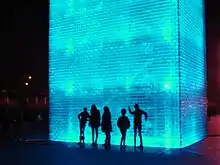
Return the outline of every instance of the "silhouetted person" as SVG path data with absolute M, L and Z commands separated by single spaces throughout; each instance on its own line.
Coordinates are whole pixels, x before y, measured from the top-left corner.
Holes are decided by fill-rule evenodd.
M 111 119 L 111 114 L 108 106 L 105 106 L 104 108 L 104 112 L 102 116 L 102 124 L 101 122 L 102 132 L 104 132 L 106 136 L 106 137 L 104 145 L 106 147 L 110 147 L 111 141 L 112 124 Z
M 98 128 L 100 127 L 100 123 L 101 117 L 100 112 L 97 108 L 96 105 L 93 104 L 91 107 L 91 112 L 90 121 L 90 125 L 92 129 L 92 145 L 97 145 L 98 135 Z M 96 138 L 94 137 L 95 135 L 96 133 Z
M 138 104 L 135 104 L 134 106 L 135 110 L 133 111 L 129 108 L 131 107 L 128 107 L 130 114 L 134 115 L 134 145 L 136 148 L 136 140 L 137 132 L 138 130 L 138 134 L 140 138 L 140 148 L 144 147 L 143 146 L 142 135 L 142 115 L 146 116 L 145 117 L 145 120 L 147 120 L 148 114 L 142 110 L 140 109 Z
M 81 112 L 78 116 L 78 117 L 80 124 L 80 139 L 79 144 L 84 144 L 85 136 L 84 138 L 84 133 L 87 121 L 89 121 L 90 117 L 89 113 L 88 112 L 86 107 L 84 107 L 83 112 Z
M 124 146 L 125 148 L 126 144 L 125 146 L 126 140 L 126 136 L 127 130 L 130 126 L 130 121 L 126 115 L 126 109 L 122 109 L 121 111 L 122 117 L 121 115 L 117 121 L 117 125 L 120 130 L 122 136 L 121 139 L 120 145 L 121 147 Z

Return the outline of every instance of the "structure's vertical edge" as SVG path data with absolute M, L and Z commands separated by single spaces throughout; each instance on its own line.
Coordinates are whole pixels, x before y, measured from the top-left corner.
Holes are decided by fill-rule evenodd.
M 49 3 L 48 6 L 48 20 L 49 18 L 48 25 L 48 112 L 49 110 L 48 116 L 49 114 L 48 118 L 49 132 L 49 140 L 51 140 L 50 133 L 50 129 L 51 131 L 50 126 L 50 6 L 51 0 L 49 0 L 48 3 Z
M 48 62 L 49 60 L 48 65 L 48 97 L 49 95 L 48 100 L 48 108 L 49 114 L 48 118 L 49 124 L 48 123 L 49 127 L 49 140 L 51 140 L 51 114 L 50 116 L 51 110 L 51 95 L 50 91 L 51 85 L 50 86 L 51 79 L 51 75 L 50 70 L 51 66 L 50 64 L 51 58 L 50 54 L 51 50 L 51 38 L 50 40 L 51 36 L 51 1 L 53 0 L 49 0 L 48 9 L 49 9 L 48 12 L 48 16 L 49 20 L 48 25 L 49 32 L 48 39 Z
M 204 74 L 205 74 L 204 77 L 205 81 L 204 79 L 205 86 L 205 90 L 204 92 L 205 102 L 206 100 L 205 104 L 205 108 L 206 114 L 205 114 L 207 117 L 207 84 L 208 86 L 207 81 L 207 67 L 206 52 L 207 45 L 206 38 L 206 0 L 203 0 L 203 20 L 204 18 L 203 23 L 204 37 L 203 35 L 204 39 L 204 44 L 203 42 L 204 46 L 204 71 L 205 69 Z M 206 124 L 207 127 L 207 120 L 204 121 L 206 121 L 205 125 Z M 207 128 L 205 133 L 206 133 L 207 136 Z
M 178 97 L 179 100 L 179 123 L 180 139 L 180 148 L 182 145 L 182 134 L 181 119 L 181 78 L 180 63 L 181 65 L 180 60 L 180 0 L 177 0 L 177 15 L 178 19 L 177 17 L 178 21 L 178 74 L 179 72 L 178 78 L 179 76 L 178 81 L 179 85 L 178 83 L 179 90 L 178 88 L 179 96 L 178 95 L 179 99 Z

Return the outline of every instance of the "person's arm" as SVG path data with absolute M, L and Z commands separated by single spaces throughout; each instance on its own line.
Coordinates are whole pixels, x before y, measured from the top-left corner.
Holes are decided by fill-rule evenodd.
M 120 128 L 120 118 L 118 118 L 117 123 L 118 128 Z
M 133 115 L 134 113 L 135 112 L 131 110 L 130 106 L 128 107 L 129 113 Z
M 87 111 L 87 121 L 90 121 L 91 116 L 90 115 Z
M 78 113 L 78 120 L 80 120 L 81 116 L 81 112 L 79 115 Z
M 142 110 L 142 113 L 145 117 L 146 122 L 148 118 L 148 113 Z
M 130 128 L 130 120 L 128 118 L 127 116 L 128 128 Z

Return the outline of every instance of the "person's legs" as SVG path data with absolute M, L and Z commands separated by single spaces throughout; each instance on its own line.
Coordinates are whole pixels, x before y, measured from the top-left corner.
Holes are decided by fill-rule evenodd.
M 124 133 L 123 137 L 124 136 L 123 140 L 124 142 L 124 147 L 126 144 L 126 135 L 127 129 L 126 131 L 125 129 Z
M 97 144 L 98 136 L 98 127 L 95 128 L 96 135 L 95 144 Z
M 105 132 L 106 137 L 105 142 L 105 147 L 109 147 L 111 143 L 111 137 L 110 132 Z
M 103 145 L 106 146 L 107 144 L 107 132 L 103 132 L 105 133 L 105 141 Z
M 122 147 L 123 139 L 124 141 L 123 131 L 124 130 L 120 129 L 121 135 L 120 147 L 121 145 Z
M 125 143 L 126 130 L 121 130 L 121 136 L 122 134 L 121 141 L 121 146 L 126 144 Z
M 96 128 L 92 127 L 92 144 L 94 144 L 94 133 L 95 129 Z
M 82 123 L 79 124 L 80 136 L 82 136 Z
M 136 142 L 137 130 L 137 125 L 135 123 L 134 128 L 134 145 L 136 148 Z
M 143 146 L 142 135 L 142 125 L 140 123 L 138 126 L 138 132 L 140 139 L 140 146 L 142 147 Z
M 84 123 L 82 127 L 82 131 L 81 129 L 82 133 L 82 136 L 81 134 L 82 138 L 83 144 L 85 139 L 85 138 L 84 134 L 85 135 L 84 133 L 86 124 Z
M 83 142 L 82 141 L 82 123 L 80 121 L 80 129 L 79 127 L 80 131 L 80 134 L 79 139 L 80 137 L 79 143 Z
M 106 145 L 110 146 L 111 144 L 111 135 L 109 131 L 107 135 L 108 139 L 108 144 Z

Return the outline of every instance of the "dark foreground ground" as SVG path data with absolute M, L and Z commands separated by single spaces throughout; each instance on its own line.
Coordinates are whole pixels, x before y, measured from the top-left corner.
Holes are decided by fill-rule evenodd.
M 203 141 L 191 146 L 184 149 L 178 150 L 174 150 L 158 148 L 144 148 L 143 152 L 138 151 L 137 149 L 136 153 L 132 147 L 128 147 L 127 150 L 122 152 L 117 146 L 113 146 L 110 151 L 106 151 L 100 146 L 96 150 L 89 145 L 84 148 L 80 148 L 75 144 L 71 144 L 57 143 L 53 142 L 42 144 L 44 143 L 33 143 L 31 142 L 27 143 L 15 141 L 2 142 L 0 146 L 0 164 L 3 165 L 152 165 L 212 165 L 220 165 L 220 116 L 212 117 L 212 118 L 208 126 L 209 137 Z M 31 137 L 37 136 L 36 135 L 28 135 Z

